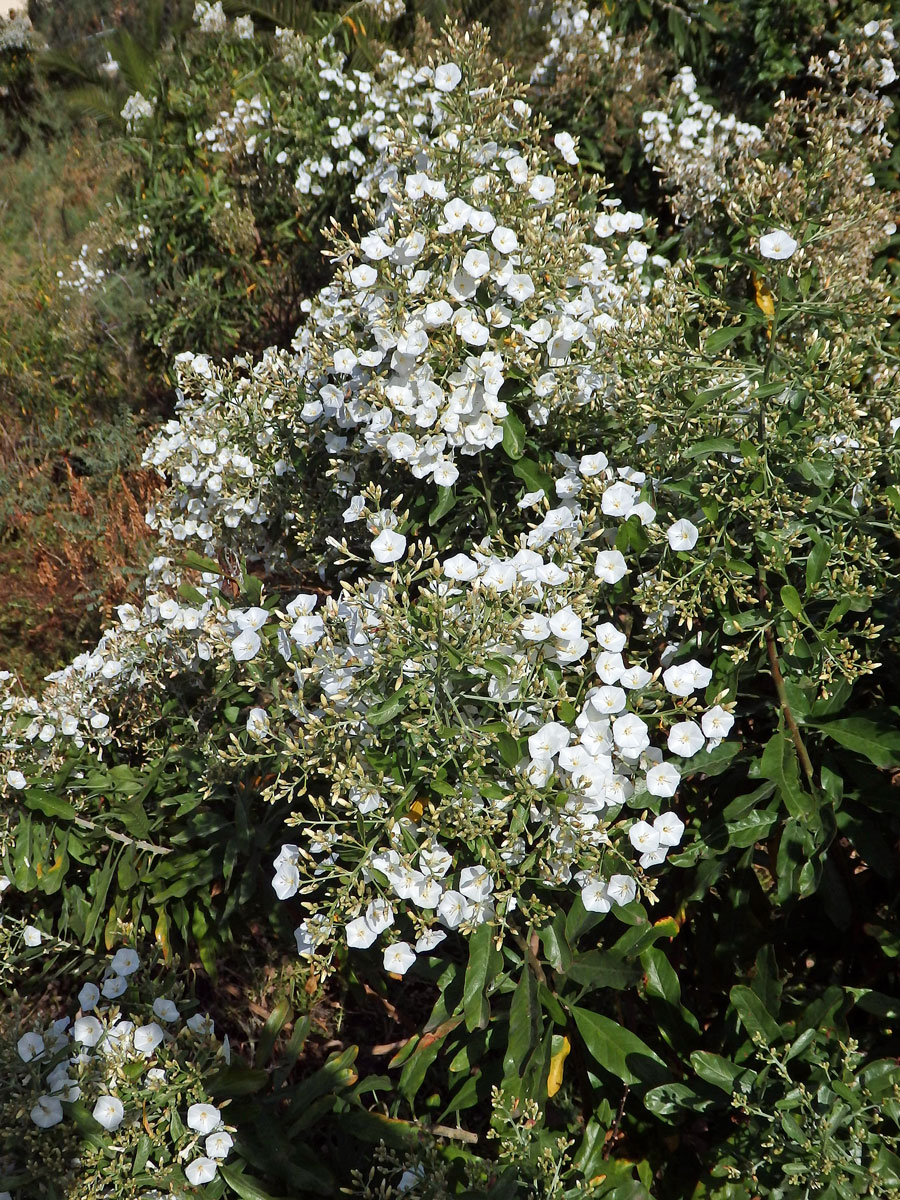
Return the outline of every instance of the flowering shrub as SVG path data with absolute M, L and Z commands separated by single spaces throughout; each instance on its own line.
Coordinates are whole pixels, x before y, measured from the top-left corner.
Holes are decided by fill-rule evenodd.
M 281 67 L 311 85 L 331 115 L 308 105 L 304 137 L 284 114 L 304 101 L 252 86 L 193 130 L 189 146 L 227 162 L 251 188 L 285 170 L 294 203 L 324 202 L 340 178 L 359 210 L 327 237 L 333 278 L 307 299 L 292 345 L 220 363 L 205 342 L 177 354 L 178 406 L 144 456 L 168 483 L 146 518 L 159 539 L 142 604 L 123 606 L 96 648 L 53 675 L 39 700 L 6 687 L 2 702 L 3 852 L 14 905 L 45 899 L 24 944 L 55 931 L 88 946 L 153 935 L 167 954 L 196 950 L 209 975 L 245 922 L 267 955 L 294 937 L 308 996 L 376 997 L 402 1035 L 369 1048 L 390 1070 L 326 1100 L 351 1136 L 394 1145 L 352 1182 L 357 1194 L 449 1194 L 501 1185 L 506 1195 L 646 1195 L 666 1171 L 646 1122 L 709 1120 L 705 1162 L 739 1170 L 727 1096 L 766 1092 L 766 1070 L 749 1077 L 752 1036 L 790 1039 L 811 1078 L 834 1056 L 795 1026 L 797 964 L 776 961 L 769 944 L 782 919 L 800 925 L 820 1026 L 836 1011 L 817 961 L 821 905 L 846 938 L 857 902 L 878 915 L 874 974 L 900 944 L 890 907 L 898 871 L 878 840 L 900 834 L 886 769 L 900 763 L 891 694 L 877 663 L 896 631 L 896 358 L 890 339 L 891 294 L 874 268 L 890 227 L 888 202 L 870 171 L 889 155 L 891 32 L 878 22 L 826 65 L 813 61 L 811 94 L 783 100 L 759 127 L 716 113 L 687 69 L 644 112 L 644 140 L 693 256 L 660 253 L 654 221 L 624 205 L 584 163 L 577 134 L 550 126 L 490 51 L 484 30 L 451 27 L 414 63 L 389 50 L 373 72 L 351 70 L 330 46 L 278 33 Z M 260 53 L 246 21 L 231 26 L 220 4 L 198 4 L 196 37 L 218 39 L 224 64 Z M 562 9 L 555 28 L 596 41 L 645 87 L 641 51 L 577 10 Z M 266 1109 L 288 1145 L 318 1084 Z M 247 1194 L 205 1146 L 187 1182 Z M 100 1078 L 93 1113 L 108 1132 L 129 1106 Z M 195 1153 L 197 1093 L 166 1155 Z M 837 991 L 873 1014 L 896 1003 L 867 985 Z M 575 69 L 559 34 L 535 78 Z M 147 111 L 131 97 L 135 133 L 175 102 L 162 88 Z M 299 1187 L 274 1156 L 248 1157 L 255 1170 Z M 543 1126 L 543 1113 L 579 1136 L 574 1150 Z M 691 954 L 709 963 L 710 980 L 679 971 Z M 23 1031 L 36 1062 L 45 1029 Z M 137 254 L 158 235 L 149 217 Z M 288 1019 L 275 1010 L 270 1044 Z

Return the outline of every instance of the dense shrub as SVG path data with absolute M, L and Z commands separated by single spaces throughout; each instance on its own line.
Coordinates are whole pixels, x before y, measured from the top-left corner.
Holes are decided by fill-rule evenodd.
M 291 345 L 219 361 L 201 332 L 176 358 L 178 405 L 144 455 L 167 483 L 147 514 L 158 541 L 142 600 L 122 605 L 101 639 L 29 698 L 7 679 L 0 728 L 9 970 L 44 944 L 63 960 L 118 948 L 103 982 L 111 1005 L 131 986 L 118 966 L 155 940 L 183 996 L 193 969 L 220 980 L 250 928 L 257 972 L 296 948 L 300 964 L 267 1022 L 241 1038 L 257 1069 L 208 1077 L 184 1037 L 126 1030 L 119 1092 L 86 1061 L 84 1087 L 110 1088 L 99 1119 L 50 1082 L 46 1015 L 8 1040 L 10 1112 L 42 1105 L 88 1147 L 55 1168 L 10 1145 L 7 1183 L 50 1196 L 72 1166 L 71 1187 L 180 1188 L 177 1156 L 197 1153 L 180 1111 L 220 1086 L 233 1102 L 235 1166 L 208 1152 L 190 1181 L 213 1195 L 304 1194 L 679 1197 L 891 1195 L 899 1187 L 897 1079 L 889 1032 L 897 1011 L 896 693 L 897 360 L 884 247 L 895 232 L 878 165 L 889 161 L 894 34 L 876 20 L 808 69 L 810 86 L 753 127 L 705 102 L 688 67 L 662 85 L 663 52 L 565 7 L 528 91 L 491 52 L 483 29 L 453 27 L 409 61 L 390 50 L 370 73 L 353 72 L 330 43 L 281 33 L 279 67 L 329 96 L 302 112 L 273 92 L 224 109 L 209 139 L 199 123 L 177 153 L 207 144 L 254 186 L 291 181 L 277 204 L 347 203 L 327 240 L 333 278 L 300 305 L 304 318 Z M 547 122 L 563 119 L 566 72 L 604 87 L 592 43 L 633 87 L 583 161 L 578 137 Z M 652 192 L 679 240 L 660 244 L 654 222 L 613 196 L 596 168 L 625 154 L 660 177 Z M 196 104 L 259 46 L 216 5 L 198 5 L 198 38 L 219 38 Z M 183 1084 L 166 1128 L 136 1114 L 155 1055 Z M 175 111 L 164 87 L 125 105 L 135 135 Z M 173 349 L 195 314 L 168 309 L 152 337 Z M 147 242 L 186 215 L 159 191 Z M 76 1011 L 73 983 L 59 979 L 52 1010 Z

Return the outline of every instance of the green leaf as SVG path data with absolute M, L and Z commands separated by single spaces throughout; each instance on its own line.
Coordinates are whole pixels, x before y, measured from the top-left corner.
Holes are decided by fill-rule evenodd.
M 799 779 L 799 769 L 796 751 L 793 741 L 784 729 L 780 728 L 770 739 L 765 748 L 759 763 L 759 775 L 776 783 L 780 795 L 790 815 L 798 818 L 807 817 L 813 813 L 815 808 L 815 799 L 801 787 Z
M 191 604 L 201 606 L 207 598 L 196 587 L 184 581 L 178 588 L 178 596 Z
M 522 457 L 512 466 L 513 474 L 524 482 L 529 491 L 543 491 L 549 494 L 553 492 L 553 481 L 549 474 L 533 459 L 526 457 Z
M 641 1039 L 611 1019 L 583 1008 L 573 1006 L 571 1010 L 577 1027 L 589 1052 L 602 1067 L 629 1085 L 644 1083 L 657 1084 L 668 1081 L 669 1073 L 662 1059 Z
M 571 980 L 593 991 L 603 988 L 622 990 L 633 987 L 640 978 L 640 972 L 636 964 L 626 961 L 614 954 L 598 950 L 592 950 L 577 956 L 566 973 Z
M 648 996 L 663 999 L 674 1006 L 680 1003 L 681 991 L 678 976 L 662 949 L 653 946 L 641 954 L 640 959 L 644 972 L 644 989 Z
M 744 1069 L 718 1054 L 704 1051 L 695 1051 L 690 1056 L 691 1065 L 696 1074 L 706 1082 L 726 1092 L 731 1093 L 736 1079 L 744 1073 Z
M 490 923 L 484 922 L 469 939 L 469 958 L 465 975 L 463 1005 L 466 1026 L 469 1032 L 486 1027 L 490 1018 L 490 1011 L 486 992 L 500 966 L 500 956 L 494 946 L 494 929 Z
M 730 991 L 730 1000 L 747 1032 L 752 1035 L 759 1034 L 768 1046 L 782 1040 L 781 1029 L 760 998 L 751 988 L 743 985 L 737 985 Z
M 220 1162 L 217 1166 L 222 1177 L 232 1190 L 243 1200 L 274 1200 L 270 1193 L 264 1191 L 259 1181 L 234 1167 L 230 1167 Z
M 269 1076 L 267 1071 L 260 1069 L 253 1069 L 236 1065 L 224 1067 L 209 1080 L 209 1089 L 212 1094 L 233 1097 L 252 1095 L 263 1089 L 269 1083 Z
M 365 717 L 370 724 L 377 727 L 392 721 L 405 708 L 407 700 L 414 689 L 415 684 L 409 683 L 402 686 L 385 700 L 370 707 Z
M 508 1043 L 504 1059 L 504 1076 L 518 1075 L 524 1060 L 540 1039 L 541 1030 L 536 978 L 529 966 L 525 963 L 510 1006 Z
M 710 353 L 714 353 L 726 347 L 742 333 L 745 328 L 743 324 L 738 324 L 717 329 L 708 334 L 704 342 L 704 349 Z
M 200 555 L 192 550 L 186 550 L 182 556 L 179 565 L 203 572 L 214 573 L 218 575 L 222 573 L 222 569 L 217 561 Z
M 839 744 L 862 755 L 878 767 L 887 768 L 900 765 L 900 731 L 895 724 L 890 726 L 865 717 L 851 717 L 828 722 L 819 722 L 815 725 L 823 734 Z
M 785 585 L 780 590 L 780 597 L 785 608 L 790 614 L 796 618 L 801 617 L 803 612 L 802 601 L 796 588 L 791 585 Z
M 689 460 L 699 458 L 707 458 L 713 454 L 718 453 L 739 454 L 738 444 L 733 440 L 717 437 L 702 440 L 686 448 L 682 453 L 683 458 Z
M 658 1117 L 667 1117 L 686 1111 L 701 1112 L 713 1106 L 715 1102 L 708 1096 L 702 1096 L 687 1084 L 677 1082 L 662 1085 L 649 1090 L 644 1097 L 644 1103 L 647 1109 Z
M 43 789 L 37 788 L 29 788 L 20 794 L 29 808 L 42 812 L 44 815 L 52 817 L 70 818 L 75 816 L 75 809 L 70 803 L 55 795 Z
M 501 732 L 498 738 L 498 744 L 501 759 L 508 767 L 513 768 L 517 765 L 521 757 L 521 753 L 519 743 L 513 736 L 505 732 Z
M 524 452 L 526 432 L 521 420 L 510 410 L 503 422 L 503 435 L 502 442 L 503 448 L 510 459 L 517 460 L 522 458 Z
M 428 524 L 432 527 L 437 524 L 444 515 L 453 509 L 457 502 L 457 497 L 455 492 L 452 487 L 438 486 L 438 499 L 428 515 Z
M 270 1014 L 264 1025 L 255 1054 L 255 1061 L 260 1064 L 266 1064 L 270 1057 L 279 1033 L 292 1016 L 292 1009 L 288 1001 L 283 999 L 276 1006 Z
M 827 542 L 817 539 L 807 559 L 806 570 L 806 586 L 808 592 L 812 592 L 820 580 L 831 553 L 831 548 Z
M 103 868 L 95 877 L 94 898 L 85 921 L 84 942 L 89 943 L 92 938 L 103 911 L 109 887 L 118 857 L 117 851 L 109 850 Z

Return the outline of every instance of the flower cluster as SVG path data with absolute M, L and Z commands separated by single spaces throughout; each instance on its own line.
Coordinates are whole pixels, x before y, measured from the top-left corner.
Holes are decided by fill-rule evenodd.
M 509 558 L 482 546 L 432 564 L 411 607 L 399 579 L 357 587 L 316 615 L 313 596 L 299 597 L 289 607 L 293 623 L 281 636 L 281 654 L 290 655 L 301 691 L 290 712 L 256 710 L 253 736 L 270 740 L 276 722 L 291 754 L 293 718 L 300 718 L 306 762 L 304 788 L 318 777 L 334 781 L 319 814 L 298 815 L 304 843 L 285 845 L 275 861 L 274 889 L 281 899 L 317 893 L 296 933 L 299 951 L 327 957 L 341 926 L 348 946 L 365 949 L 385 933 L 384 966 L 403 975 L 419 953 L 432 953 L 450 931 L 470 932 L 484 921 L 514 922 L 516 911 L 534 909 L 557 888 L 575 880 L 586 908 L 601 912 L 634 899 L 638 890 L 631 854 L 638 852 L 641 871 L 660 865 L 681 839 L 684 825 L 672 811 L 655 811 L 675 794 L 691 758 L 726 737 L 734 718 L 718 704 L 701 714 L 690 697 L 710 684 L 711 671 L 693 659 L 654 672 L 643 666 L 626 634 L 609 620 L 597 622 L 598 596 L 619 573 L 617 550 L 578 554 L 570 527 L 565 554 L 546 557 L 525 544 Z M 385 686 L 398 669 L 410 723 L 391 723 L 389 744 L 381 740 L 379 715 L 393 698 Z M 415 736 L 423 719 L 445 730 L 440 750 Z M 660 726 L 667 729 L 668 760 L 651 739 Z M 657 812 L 651 821 L 630 819 L 628 807 Z M 563 694 L 581 698 L 581 707 L 560 700 L 557 670 L 562 671 Z M 396 754 L 406 741 L 416 743 L 415 760 Z M 600 455 L 588 455 L 583 468 L 590 473 Z M 471 860 L 475 843 L 481 848 L 481 861 Z M 395 767 L 386 773 L 387 754 L 393 754 Z M 463 724 L 451 729 L 452 711 Z
M 221 0 L 212 3 L 208 0 L 198 0 L 193 13 L 193 18 L 201 33 L 223 33 L 227 28 L 227 20 Z
M 271 116 L 270 109 L 257 93 L 250 100 L 238 99 L 232 111 L 223 110 L 218 113 L 215 124 L 204 130 L 197 130 L 195 141 L 206 143 L 211 150 L 220 153 L 234 153 L 238 150 L 249 155 L 255 155 L 259 139 L 256 130 L 266 128 Z
M 27 12 L 14 11 L 8 16 L 0 18 L 0 53 L 34 49 L 38 45 L 39 41 Z
M 85 982 L 78 992 L 76 1012 L 18 1033 L 12 1065 L 15 1092 L 24 1100 L 31 1125 L 42 1131 L 69 1125 L 77 1113 L 82 1130 L 91 1125 L 109 1135 L 102 1144 L 115 1152 L 111 1157 L 88 1139 L 79 1146 L 79 1161 L 69 1165 L 74 1196 L 89 1195 L 92 1180 L 102 1179 L 107 1189 L 114 1185 L 109 1173 L 109 1160 L 118 1161 L 127 1181 L 136 1148 L 141 1153 L 144 1171 L 159 1192 L 186 1182 L 194 1186 L 211 1181 L 232 1149 L 234 1132 L 221 1108 L 210 1102 L 203 1076 L 230 1059 L 229 1043 L 216 1041 L 212 1020 L 199 1012 L 185 1019 L 180 1004 L 162 993 L 147 999 L 148 986 L 139 980 L 140 958 L 134 950 L 122 947 L 113 954 L 99 980 Z M 40 1179 L 41 1159 L 34 1156 L 31 1162 L 15 1162 L 13 1174 L 22 1169 Z
M 712 203 L 728 189 L 730 164 L 735 155 L 746 147 L 750 147 L 761 138 L 762 132 L 757 126 L 738 120 L 733 114 L 723 115 L 699 96 L 695 75 L 690 67 L 683 67 L 677 74 L 669 93 L 667 106 L 662 109 L 649 109 L 642 113 L 642 142 L 647 159 L 662 171 L 670 185 L 677 190 L 677 209 L 686 218 L 702 207 Z
M 155 109 L 155 101 L 144 97 L 140 91 L 136 91 L 127 98 L 120 114 L 130 132 L 134 132 L 140 124 L 153 116 Z

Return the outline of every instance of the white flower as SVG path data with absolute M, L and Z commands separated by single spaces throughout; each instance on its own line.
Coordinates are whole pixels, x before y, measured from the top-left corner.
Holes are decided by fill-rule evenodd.
M 39 1097 L 30 1114 L 32 1122 L 40 1128 L 50 1128 L 60 1123 L 63 1118 L 63 1110 L 60 1102 L 56 1097 L 45 1095 Z
M 626 560 L 620 551 L 616 550 L 598 551 L 594 567 L 595 575 L 602 581 L 610 584 L 614 584 L 621 580 L 628 571 Z
M 613 721 L 612 730 L 616 746 L 624 753 L 633 757 L 638 756 L 649 744 L 649 734 L 646 725 L 642 719 L 633 713 L 627 713 Z
M 461 72 L 459 67 L 454 63 L 448 63 L 437 67 L 434 73 L 434 85 L 439 91 L 447 93 L 455 89 L 461 79 Z
M 380 898 L 370 902 L 366 909 L 365 918 L 367 924 L 377 933 L 383 932 L 394 924 L 394 916 L 392 907 L 389 901 L 384 898 Z
M 367 264 L 360 264 L 350 272 L 350 278 L 354 285 L 359 288 L 369 288 L 377 282 L 378 274 L 376 270 Z
M 452 889 L 445 892 L 437 908 L 438 915 L 444 924 L 451 929 L 456 929 L 464 921 L 471 917 L 474 907 L 472 903 L 458 891 Z
M 459 470 L 451 460 L 442 458 L 435 462 L 432 472 L 432 477 L 437 486 L 450 487 L 459 479 Z
M 626 706 L 626 695 L 624 690 L 620 687 L 612 685 L 605 685 L 592 691 L 590 697 L 593 706 L 600 714 L 609 715 L 620 713 Z
M 505 166 L 513 182 L 520 185 L 526 183 L 528 178 L 528 166 L 526 161 L 521 155 L 516 155 L 506 160 Z
M 494 247 L 502 254 L 513 254 L 518 248 L 518 239 L 515 231 L 507 227 L 497 225 L 491 234 L 491 241 Z
M 433 841 L 422 848 L 419 855 L 419 865 L 423 873 L 439 879 L 444 877 L 452 865 L 452 857 L 446 849 Z
M 233 1145 L 233 1140 L 230 1134 L 223 1130 L 218 1130 L 207 1136 L 204 1146 L 207 1157 L 213 1159 L 223 1159 L 227 1157 Z
M 704 735 L 709 739 L 716 739 L 720 740 L 727 736 L 734 724 L 735 718 L 720 706 L 716 705 L 705 713 L 701 719 L 701 725 Z
M 659 763 L 646 772 L 646 789 L 651 795 L 668 798 L 674 795 L 680 783 L 680 774 L 670 763 Z
M 134 949 L 125 947 L 118 950 L 113 957 L 110 964 L 111 970 L 122 976 L 128 976 L 135 972 L 140 966 L 140 961 L 139 957 Z
M 288 899 L 297 893 L 300 883 L 300 876 L 298 867 L 295 862 L 284 861 L 278 863 L 272 886 L 280 900 Z
M 577 165 L 578 161 L 574 140 L 568 132 L 563 131 L 558 133 L 554 136 L 554 144 L 561 154 L 565 162 L 571 165 Z
M 44 1050 L 44 1042 L 42 1037 L 37 1032 L 27 1032 L 17 1041 L 17 1050 L 20 1057 L 24 1062 L 28 1062 L 42 1054 Z
M 348 946 L 355 948 L 365 949 L 372 945 L 378 935 L 376 931 L 368 923 L 364 917 L 359 917 L 348 922 L 345 928 L 345 934 Z
M 763 257 L 775 260 L 784 260 L 790 258 L 798 248 L 798 242 L 783 230 L 777 229 L 759 237 L 759 251 Z
M 96 984 L 90 983 L 85 983 L 82 987 L 78 994 L 79 1005 L 84 1012 L 88 1012 L 95 1007 L 100 998 L 100 991 Z
M 163 1030 L 156 1021 L 146 1025 L 136 1028 L 133 1035 L 134 1049 L 148 1058 L 164 1038 Z
M 580 474 L 585 478 L 593 477 L 599 474 L 607 468 L 608 464 L 607 456 L 601 452 L 590 454 L 586 454 L 581 457 L 578 468 Z
M 603 880 L 593 880 L 583 885 L 581 893 L 582 903 L 587 911 L 604 913 L 610 910 L 612 901 L 609 895 L 607 883 Z
M 177 1020 L 180 1014 L 178 1009 L 174 1002 L 167 998 L 163 997 L 158 997 L 154 1000 L 152 1008 L 154 1015 L 158 1017 L 161 1021 L 169 1022 Z
M 409 897 L 417 907 L 428 909 L 435 909 L 439 903 L 443 893 L 443 889 L 440 883 L 432 876 L 421 875 L 421 878 L 417 877 L 413 884 Z
M 373 541 L 371 545 L 371 552 L 376 561 L 380 563 L 388 563 L 395 562 L 403 556 L 406 546 L 406 538 L 394 530 L 384 529 Z
M 693 721 L 676 722 L 670 729 L 667 743 L 670 751 L 684 758 L 691 757 L 705 744 L 705 739 L 701 728 Z
M 190 1129 L 202 1134 L 208 1134 L 218 1129 L 222 1122 L 221 1114 L 218 1108 L 210 1104 L 202 1103 L 195 1103 L 189 1107 L 187 1114 L 187 1124 Z
M 403 976 L 416 960 L 416 954 L 408 942 L 402 941 L 391 944 L 384 949 L 383 964 L 386 971 Z
M 6 781 L 10 788 L 21 790 L 27 787 L 27 780 L 24 774 L 17 770 L 9 770 L 6 775 Z
M 619 482 L 609 487 L 605 490 L 601 499 L 601 510 L 606 515 L 625 519 L 630 513 L 638 493 L 636 488 L 624 482 Z
M 540 613 L 532 613 L 523 620 L 519 630 L 522 637 L 529 641 L 544 641 L 550 636 L 550 627 L 548 619 Z
M 437 929 L 429 929 L 419 937 L 415 944 L 414 949 L 418 954 L 427 953 L 435 949 L 441 942 L 445 940 L 447 935 L 443 930 Z
M 258 707 L 253 707 L 248 714 L 246 722 L 246 728 L 249 735 L 258 739 L 265 738 L 269 732 L 269 720 L 268 715 L 265 709 Z
M 625 634 L 608 621 L 596 627 L 595 635 L 598 642 L 603 649 L 610 652 L 618 653 L 624 649 L 627 639 Z
M 185 1175 L 191 1185 L 196 1186 L 212 1181 L 215 1177 L 217 1172 L 217 1164 L 211 1157 L 201 1157 L 192 1161 L 185 1169 Z
M 122 995 L 126 990 L 128 985 L 126 979 L 122 976 L 113 974 L 104 981 L 101 990 L 104 997 L 108 999 L 115 999 Z
M 465 255 L 462 263 L 463 269 L 472 279 L 480 279 L 487 274 L 490 269 L 490 257 L 486 252 L 478 249 L 470 249 Z
M 618 905 L 626 905 L 635 899 L 637 889 L 635 881 L 632 877 L 620 874 L 614 874 L 610 879 L 608 885 L 608 892 L 611 899 Z
M 654 850 L 650 850 L 640 855 L 639 862 L 642 868 L 647 869 L 659 865 L 666 860 L 668 850 L 666 846 L 658 845 Z
M 690 660 L 684 663 L 671 666 L 663 672 L 663 683 L 670 694 L 682 697 L 690 696 L 698 688 L 707 686 L 710 681 L 712 672 L 694 660 Z
M 665 812 L 656 817 L 653 823 L 654 827 L 658 834 L 660 846 L 667 847 L 676 846 L 680 843 L 685 827 L 680 818 L 674 812 Z
M 488 898 L 494 889 L 494 882 L 486 867 L 480 864 L 472 867 L 463 868 L 460 875 L 459 891 L 469 899 L 479 902 Z
M 570 731 L 563 725 L 557 722 L 547 722 L 538 731 L 530 736 L 528 740 L 529 753 L 532 759 L 538 760 L 551 759 L 570 743 L 571 737 Z
M 642 853 L 648 852 L 656 849 L 659 844 L 659 835 L 652 825 L 645 821 L 637 821 L 631 827 L 628 833 L 629 839 L 634 849 Z
M 186 1022 L 186 1026 L 193 1032 L 199 1036 L 203 1036 L 214 1037 L 215 1023 L 207 1014 L 198 1012 L 189 1018 Z
M 539 203 L 547 203 L 554 196 L 556 189 L 555 181 L 551 177 L 539 174 L 534 177 L 529 187 L 529 193 L 534 200 Z
M 92 1016 L 78 1018 L 74 1023 L 72 1032 L 74 1040 L 86 1046 L 91 1047 L 95 1046 L 102 1036 L 104 1031 L 103 1026 L 97 1018 Z
M 112 1131 L 118 1128 L 124 1117 L 124 1108 L 122 1102 L 116 1096 L 104 1095 L 98 1098 L 92 1113 L 93 1118 L 107 1131 Z
M 26 946 L 33 948 L 41 945 L 43 938 L 41 931 L 32 925 L 28 925 L 23 929 L 22 936 L 23 940 Z
M 525 302 L 535 294 L 535 286 L 531 276 L 526 273 L 518 273 L 513 275 L 506 286 L 506 291 L 510 298 L 519 303 Z
M 240 662 L 252 660 L 260 650 L 262 643 L 260 637 L 254 630 L 244 628 L 231 644 L 232 652 L 236 661 Z
M 639 690 L 646 686 L 652 678 L 652 673 L 637 665 L 633 665 L 624 669 L 619 679 L 621 686 L 630 690 Z
M 674 551 L 687 551 L 693 549 L 697 542 L 699 534 L 698 528 L 690 521 L 683 519 L 675 522 L 668 530 L 666 535 L 670 548 Z

